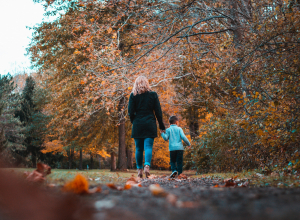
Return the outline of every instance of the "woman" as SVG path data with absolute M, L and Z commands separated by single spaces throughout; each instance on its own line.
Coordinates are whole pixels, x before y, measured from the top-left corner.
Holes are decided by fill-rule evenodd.
M 159 124 L 159 128 L 163 131 L 166 129 L 162 120 L 162 113 L 160 104 L 157 93 L 151 90 L 149 83 L 146 77 L 140 75 L 136 80 L 131 94 L 129 99 L 129 103 L 128 110 L 131 122 L 133 124 L 132 129 L 132 137 L 135 141 L 136 151 L 136 161 L 138 172 L 138 177 L 143 178 L 143 174 L 142 170 L 143 166 L 143 152 L 145 149 L 145 157 L 144 170 L 146 177 L 150 176 L 150 168 L 154 138 L 157 137 L 157 131 L 156 118 Z

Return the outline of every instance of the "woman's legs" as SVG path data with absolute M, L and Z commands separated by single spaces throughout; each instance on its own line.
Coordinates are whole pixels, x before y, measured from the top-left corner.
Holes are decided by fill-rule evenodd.
M 138 169 L 142 169 L 143 167 L 143 152 L 145 148 L 145 163 L 144 165 L 146 165 L 150 166 L 152 157 L 152 152 L 154 140 L 154 138 L 144 138 L 146 139 L 141 138 L 137 138 L 133 140 L 135 140 L 136 152 L 136 161 L 137 167 Z
M 136 161 L 137 169 L 142 169 L 143 167 L 143 159 L 144 143 L 144 139 L 142 138 L 135 138 L 137 139 L 133 139 L 135 140 L 136 152 L 135 158 L 136 156 Z
M 152 157 L 152 152 L 154 140 L 154 138 L 145 138 L 144 141 L 145 157 L 145 164 L 143 165 L 147 166 L 146 165 L 150 166 Z

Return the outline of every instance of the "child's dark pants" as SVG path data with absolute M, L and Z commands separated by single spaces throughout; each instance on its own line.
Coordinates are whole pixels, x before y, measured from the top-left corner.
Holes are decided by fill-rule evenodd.
M 177 171 L 178 173 L 178 175 L 182 173 L 183 161 L 183 150 L 173 150 L 175 151 L 170 151 L 170 163 L 172 172 Z M 176 165 L 177 163 L 177 167 Z

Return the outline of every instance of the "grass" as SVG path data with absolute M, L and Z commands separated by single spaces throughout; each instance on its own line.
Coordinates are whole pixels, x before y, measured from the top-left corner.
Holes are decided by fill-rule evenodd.
M 108 169 L 104 169 L 98 170 L 97 169 L 91 170 L 76 170 L 56 169 L 52 169 L 51 174 L 47 176 L 47 184 L 54 184 L 63 185 L 67 182 L 71 180 L 78 174 L 80 174 L 85 177 L 89 180 L 90 185 L 103 184 L 110 183 L 119 184 L 123 184 L 133 175 L 137 174 L 136 170 L 131 170 L 124 172 L 125 171 L 119 172 L 112 172 Z M 16 173 L 21 176 L 25 171 L 32 171 L 35 169 L 27 168 L 6 168 L 7 171 Z M 151 174 L 162 176 L 160 175 L 169 175 L 171 171 L 166 171 L 152 170 Z
M 296 187 L 300 187 L 300 177 L 296 175 L 268 175 L 268 176 L 259 174 L 255 171 L 246 171 L 239 173 L 210 173 L 206 174 L 196 175 L 196 171 L 188 170 L 183 173 L 194 178 L 209 178 L 219 180 L 223 180 L 229 178 L 243 179 L 245 178 L 250 180 L 250 187 L 278 187 L 283 188 Z M 124 172 L 112 172 L 107 169 L 96 170 L 98 169 L 90 170 L 82 170 L 84 171 L 76 170 L 52 169 L 52 173 L 47 177 L 47 183 L 51 184 L 55 184 L 62 185 L 74 178 L 78 174 L 85 176 L 89 181 L 90 185 L 103 184 L 109 183 L 120 184 L 124 184 L 132 175 L 136 175 L 136 170 L 131 170 Z M 21 168 L 8 168 L 7 171 L 16 173 L 21 176 L 25 171 L 32 171 L 35 169 Z M 166 171 L 152 170 L 151 173 L 152 174 L 160 176 L 163 175 L 169 175 L 171 171 Z

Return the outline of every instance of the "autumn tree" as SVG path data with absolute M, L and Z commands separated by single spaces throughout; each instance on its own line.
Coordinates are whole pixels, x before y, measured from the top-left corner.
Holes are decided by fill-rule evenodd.
M 135 39 L 142 27 L 140 23 L 135 29 L 136 20 L 131 18 L 130 12 L 135 13 L 135 18 L 139 15 L 135 5 L 129 8 L 132 11 L 126 12 L 127 5 L 125 1 L 104 3 L 98 2 L 69 2 L 68 5 L 66 13 L 54 22 L 44 23 L 35 28 L 35 33 L 29 53 L 31 53 L 33 62 L 43 74 L 48 74 L 48 85 L 51 89 L 53 94 L 52 103 L 47 107 L 54 110 L 54 117 L 48 127 L 53 129 L 53 135 L 60 138 L 66 145 L 72 141 L 80 143 L 80 147 L 90 146 L 89 142 L 81 143 L 79 139 L 89 140 L 83 137 L 88 134 L 77 129 L 84 128 L 93 116 L 106 114 L 111 121 L 119 126 L 119 148 L 118 169 L 127 169 L 125 133 L 125 128 L 127 101 L 135 78 L 141 73 L 145 73 L 155 84 L 166 77 L 160 74 L 172 64 L 165 66 L 159 66 L 153 70 L 138 65 L 125 67 L 130 59 L 136 52 L 139 43 Z M 95 136 L 99 130 L 93 130 L 91 136 Z M 121 65 L 125 68 L 117 68 Z
M 52 13 L 60 7 L 65 12 L 56 22 L 43 24 L 38 28 L 31 49 L 33 60 L 41 71 L 49 74 L 49 85 L 53 90 L 54 99 L 52 109 L 59 108 L 56 119 L 52 123 L 60 126 L 61 137 L 73 130 L 73 124 L 83 126 L 92 114 L 106 114 L 110 120 L 118 124 L 123 138 L 124 119 L 126 115 L 126 99 L 130 93 L 133 81 L 138 74 L 144 74 L 149 78 L 151 84 L 163 98 L 162 106 L 169 115 L 179 111 L 187 121 L 194 139 L 201 135 L 201 139 L 196 150 L 207 149 L 205 155 L 211 154 L 215 151 L 219 152 L 220 158 L 232 158 L 232 163 L 228 166 L 217 166 L 221 169 L 231 169 L 234 165 L 234 161 L 241 161 L 241 169 L 249 164 L 255 168 L 259 166 L 270 167 L 292 161 L 296 164 L 299 134 L 298 107 L 298 63 L 299 39 L 298 32 L 299 8 L 295 1 L 284 0 L 272 1 L 267 0 L 259 1 L 238 0 L 196 1 L 187 0 L 181 1 L 108 1 L 104 2 L 90 1 L 43 1 Z M 198 121 L 206 118 L 210 112 L 214 115 L 198 127 Z M 120 141 L 120 154 L 124 154 L 124 141 Z M 196 153 L 195 161 L 201 157 Z

